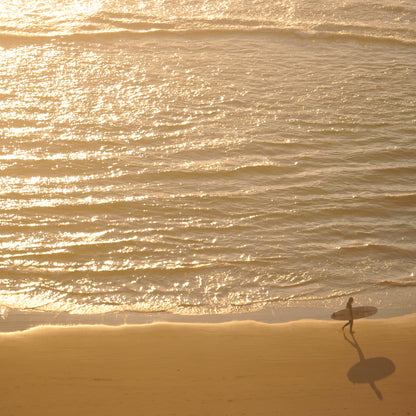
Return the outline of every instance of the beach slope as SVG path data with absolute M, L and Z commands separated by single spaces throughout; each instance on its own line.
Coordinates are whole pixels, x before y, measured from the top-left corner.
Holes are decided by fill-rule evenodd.
M 416 314 L 403 317 L 381 320 L 361 320 L 356 322 L 354 337 L 346 331 L 344 338 L 340 322 L 302 321 L 280 324 L 265 324 L 251 321 L 216 324 L 157 323 L 148 325 L 112 327 L 104 326 L 42 327 L 20 332 L 0 334 L 1 385 L 0 415 L 89 415 L 111 416 L 156 415 L 250 415 L 346 415 L 351 416 L 416 415 Z

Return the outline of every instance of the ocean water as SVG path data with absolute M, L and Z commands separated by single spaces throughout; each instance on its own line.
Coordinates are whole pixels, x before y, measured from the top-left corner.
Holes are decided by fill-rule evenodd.
M 78 314 L 127 311 L 140 313 L 217 314 L 239 313 L 299 305 L 305 306 L 343 304 L 349 296 L 388 310 L 416 310 L 416 4 L 409 0 L 209 0 L 2 0 L 0 16 L 0 313 L 11 310 L 68 312 Z

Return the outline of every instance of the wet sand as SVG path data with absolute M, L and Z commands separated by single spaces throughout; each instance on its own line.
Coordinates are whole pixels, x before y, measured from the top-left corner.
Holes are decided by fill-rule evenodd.
M 25 331 L 0 334 L 1 386 L 0 415 L 123 415 L 217 415 L 352 415 L 357 416 L 416 415 L 416 355 L 416 314 L 398 318 L 363 320 L 356 321 L 354 337 L 347 330 L 343 336 L 340 322 L 307 320 L 278 324 L 269 324 L 249 321 L 209 324 L 162 323 L 113 327 L 105 326 L 41 327 Z

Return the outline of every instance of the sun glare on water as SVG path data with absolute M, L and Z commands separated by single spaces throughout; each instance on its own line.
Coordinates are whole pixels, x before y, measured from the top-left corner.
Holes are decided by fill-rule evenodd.
M 102 8 L 104 0 L 67 0 L 63 1 L 43 0 L 4 0 L 0 9 L 0 23 L 9 27 L 13 27 L 18 32 L 24 32 L 29 31 L 30 33 L 37 32 L 42 33 L 50 30 L 65 29 L 65 22 L 69 22 L 90 16 L 96 13 Z M 72 27 L 70 22 L 67 27 Z
M 0 320 L 8 308 L 79 313 L 118 311 L 183 313 L 190 314 L 244 312 L 300 302 L 307 305 L 336 303 L 351 295 L 382 303 L 386 292 L 395 291 L 391 306 L 404 297 L 413 307 L 414 265 L 414 191 L 414 115 L 410 108 L 415 101 L 415 11 L 399 0 L 366 1 L 277 0 L 2 0 L 0 10 Z

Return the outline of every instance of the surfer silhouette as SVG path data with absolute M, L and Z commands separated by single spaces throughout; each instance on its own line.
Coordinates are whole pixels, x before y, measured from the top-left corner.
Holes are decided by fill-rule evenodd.
M 353 329 L 353 316 L 352 305 L 353 301 L 354 301 L 352 297 L 350 297 L 346 306 L 350 313 L 350 319 L 342 328 L 343 331 L 346 326 L 350 325 L 350 333 L 353 334 L 352 327 Z

